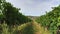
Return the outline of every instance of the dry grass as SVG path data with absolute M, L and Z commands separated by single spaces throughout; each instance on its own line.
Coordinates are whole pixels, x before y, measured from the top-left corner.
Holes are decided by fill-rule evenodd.
M 19 26 L 15 26 L 15 27 L 11 29 L 11 32 L 9 32 L 9 29 L 7 25 L 5 24 L 0 24 L 0 27 L 1 25 L 3 29 L 2 33 L 5 34 L 11 34 L 9 33 L 14 34 L 51 34 L 47 29 L 42 27 L 41 25 L 34 21 L 32 22 L 26 23 Z
M 20 26 L 18 26 L 18 28 L 22 33 L 23 34 L 51 34 L 47 29 L 42 27 L 41 25 L 34 21 L 31 23 L 27 23 Z M 28 28 L 29 28 L 29 29 L 28 30 Z

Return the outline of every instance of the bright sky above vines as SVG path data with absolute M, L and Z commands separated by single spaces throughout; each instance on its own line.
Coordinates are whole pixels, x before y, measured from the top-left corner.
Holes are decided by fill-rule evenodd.
M 15 7 L 20 8 L 22 9 L 19 11 L 25 15 L 35 16 L 39 16 L 45 14 L 47 10 L 48 13 L 51 9 L 52 11 L 51 7 L 54 7 L 59 5 L 60 4 L 60 0 L 6 0 L 9 2 L 15 6 Z

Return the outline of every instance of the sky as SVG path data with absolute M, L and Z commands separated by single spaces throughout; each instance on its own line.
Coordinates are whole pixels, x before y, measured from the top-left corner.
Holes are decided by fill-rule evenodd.
M 20 12 L 24 15 L 31 16 L 40 16 L 45 14 L 47 10 L 47 12 L 48 12 L 52 10 L 51 6 L 52 7 L 54 7 L 59 5 L 60 4 L 60 0 L 7 0 L 7 2 L 11 2 L 10 3 L 14 5 L 12 6 L 22 9 L 18 12 Z

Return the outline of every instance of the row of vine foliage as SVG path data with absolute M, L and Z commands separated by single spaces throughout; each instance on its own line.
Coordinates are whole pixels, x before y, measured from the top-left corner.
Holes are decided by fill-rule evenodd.
M 35 20 L 37 21 L 37 22 L 41 24 L 41 25 L 45 27 L 53 33 L 56 34 L 57 29 L 58 31 L 58 26 L 60 26 L 60 5 L 57 7 L 52 7 L 53 10 L 49 12 L 46 12 L 46 14 L 41 16 Z
M 22 15 L 22 13 L 18 12 L 21 10 L 18 8 L 14 7 L 11 3 L 7 2 L 5 1 L 7 0 L 0 0 L 0 21 L 1 25 L 5 20 L 5 24 L 6 23 L 9 25 L 22 24 L 28 22 L 32 21 L 30 20 L 32 19 L 27 18 L 26 16 Z

